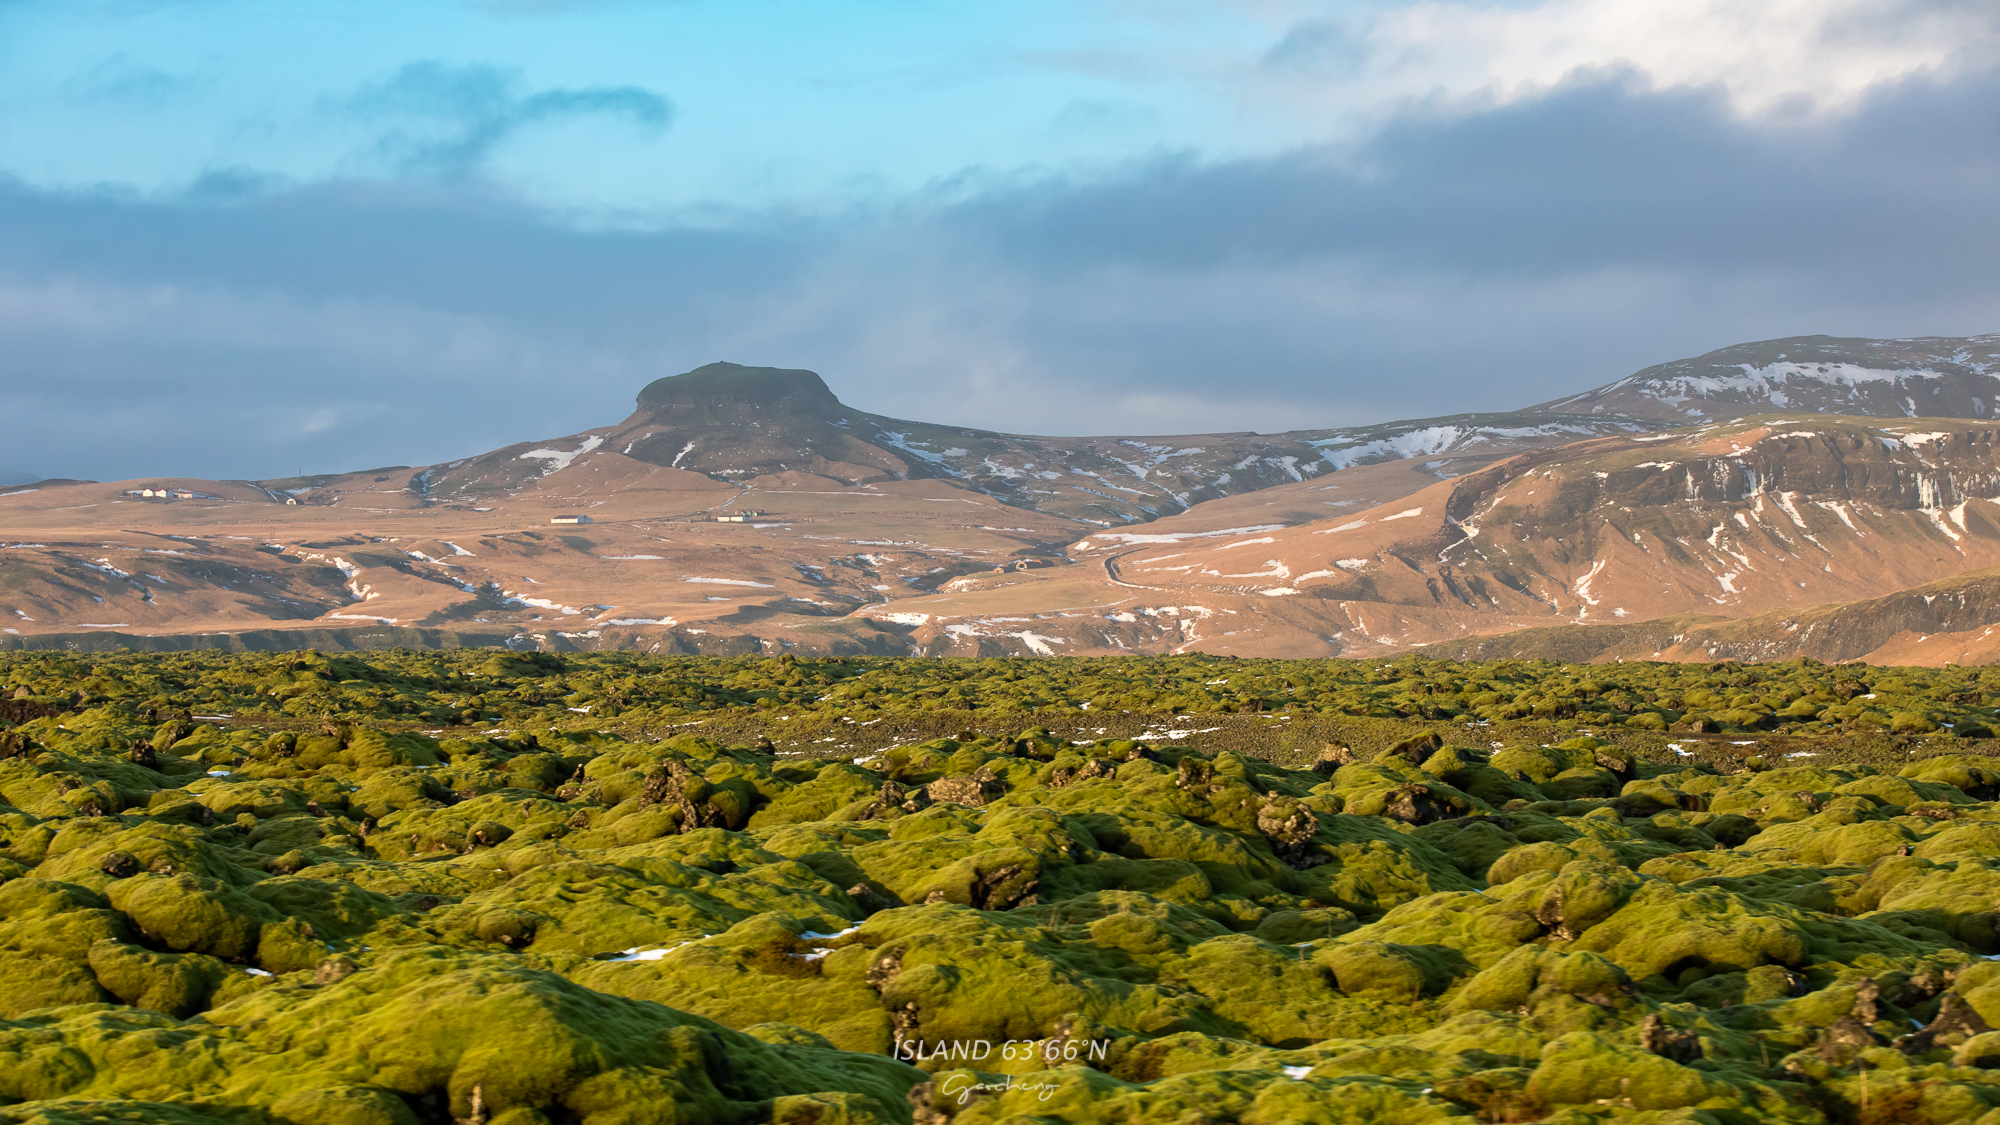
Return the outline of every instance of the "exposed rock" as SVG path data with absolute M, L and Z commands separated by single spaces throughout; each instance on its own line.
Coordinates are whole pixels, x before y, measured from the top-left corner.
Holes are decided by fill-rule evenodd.
M 1954 1047 L 1964 1043 L 1974 1037 L 1994 1030 L 1964 998 L 1955 993 L 1947 993 L 1936 1016 L 1920 1030 L 1897 1040 L 1895 1045 L 1906 1052 L 1914 1054 L 1940 1047 Z
M 1864 1023 L 1850 1014 L 1841 1017 L 1823 1031 L 1814 1049 L 1820 1059 L 1838 1066 L 1848 1066 L 1861 1051 L 1881 1044 L 1881 1038 Z
M 1257 826 L 1267 839 L 1278 858 L 1295 869 L 1305 870 L 1327 862 L 1329 856 L 1313 849 L 1312 842 L 1320 827 L 1319 817 L 1311 808 L 1294 799 L 1280 798 L 1263 806 L 1258 812 Z
M 1435 731 L 1427 731 L 1397 741 L 1376 757 L 1397 757 L 1402 758 L 1414 764 L 1419 764 L 1443 748 L 1443 739 Z
M 1434 790 L 1428 785 L 1413 782 L 1398 786 L 1387 798 L 1382 815 L 1411 824 L 1421 825 L 1454 818 L 1459 814 L 1451 805 L 1437 798 Z
M 1352 763 L 1356 759 L 1353 751 L 1345 744 L 1329 742 L 1325 744 L 1317 754 L 1310 768 L 1317 774 L 1330 777 L 1341 767 Z
M 992 797 L 1005 792 L 1005 787 L 990 768 L 983 767 L 971 774 L 948 777 L 930 783 L 924 791 L 930 801 L 955 803 L 969 807 L 981 807 Z
M 1701 1058 L 1703 1054 L 1699 1036 L 1693 1031 L 1671 1029 L 1657 1013 L 1646 1016 L 1641 1022 L 1639 1043 L 1642 1050 L 1681 1063 L 1687 1063 Z

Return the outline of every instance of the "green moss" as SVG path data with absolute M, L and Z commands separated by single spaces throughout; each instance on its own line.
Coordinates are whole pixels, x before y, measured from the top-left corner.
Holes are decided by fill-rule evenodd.
M 54 700 L 61 676 L 104 685 L 87 711 L 26 724 L 0 779 L 0 1049 L 0 1119 L 408 1123 L 482 1117 L 492 1125 L 688 1120 L 904 1122 L 935 1107 L 961 1122 L 1043 1120 L 1848 1122 L 1866 1096 L 1912 1124 L 1986 1115 L 2000 969 L 1977 958 L 2000 950 L 2000 771 L 1959 740 L 1883 734 L 1667 743 L 1627 721 L 1694 711 L 1742 729 L 1834 714 L 1845 682 L 1825 668 L 1398 662 L 717 660 L 598 655 L 539 660 L 489 653 L 131 657 L 0 654 L 0 666 Z M 1974 669 L 1880 677 L 1883 706 L 1930 721 L 1991 720 Z M 404 703 L 445 713 L 537 714 L 532 733 L 425 735 L 397 717 Z M 1223 728 L 1202 750 L 1135 738 L 1166 698 Z M 206 707 L 216 687 L 235 700 L 287 698 L 287 719 L 180 726 L 179 708 Z M 894 1059 L 901 1044 L 1022 1043 L 1013 1057 Z M 1095 700 L 1088 731 L 1060 727 L 1058 695 Z M 1353 748 L 1340 768 L 1304 769 L 1327 741 Z M 167 725 L 167 752 L 137 763 Z

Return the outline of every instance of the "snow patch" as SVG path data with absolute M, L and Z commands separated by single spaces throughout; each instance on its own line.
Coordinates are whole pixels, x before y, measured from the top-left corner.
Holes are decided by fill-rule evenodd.
M 586 439 L 577 449 L 570 451 L 563 451 L 552 449 L 542 449 L 532 450 L 519 455 L 518 459 L 538 459 L 545 460 L 549 463 L 542 471 L 541 475 L 545 476 L 566 468 L 578 458 L 600 447 L 604 441 L 604 436 L 598 435 Z
M 1207 538 L 1256 533 L 1283 529 L 1287 524 L 1268 524 L 1203 532 L 1193 532 L 1146 534 L 1115 532 L 1096 533 L 1090 537 L 1113 540 L 1129 545 L 1157 543 L 1177 543 L 1188 539 Z

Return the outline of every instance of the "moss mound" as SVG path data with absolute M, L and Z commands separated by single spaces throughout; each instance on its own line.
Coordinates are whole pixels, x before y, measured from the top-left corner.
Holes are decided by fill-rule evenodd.
M 0 1122 L 132 1121 L 363 1125 L 750 1122 L 1595 1122 L 2000 1122 L 2000 860 L 2000 766 L 1978 754 L 1735 759 L 1585 736 L 1493 739 L 1475 724 L 1341 743 L 1299 762 L 1154 738 L 1071 738 L 1041 727 L 908 740 L 853 761 L 814 758 L 710 728 L 431 732 L 352 713 L 286 724 L 220 723 L 175 708 L 208 681 L 112 660 L 71 687 L 13 675 L 70 707 L 0 734 Z M 602 673 L 588 662 L 488 655 L 263 659 L 261 697 L 432 700 L 449 670 L 482 690 L 448 702 L 478 712 Z M 1869 687 L 1803 665 L 1727 692 L 1688 688 L 1672 700 L 1741 726 L 1935 688 L 1883 676 Z M 691 679 L 677 699 L 849 694 L 863 706 L 876 668 L 832 682 L 797 663 L 741 661 L 732 684 Z M 1505 708 L 1501 674 L 1431 669 L 1469 708 Z M 556 694 L 563 707 L 643 707 L 648 685 Z M 1563 698 L 1653 705 L 1602 671 Z M 1300 665 L 1290 690 L 1346 680 Z M 1548 687 L 1561 669 L 1511 669 Z

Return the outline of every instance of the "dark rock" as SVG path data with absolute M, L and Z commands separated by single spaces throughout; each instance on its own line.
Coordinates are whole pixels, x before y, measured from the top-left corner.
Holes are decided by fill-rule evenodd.
M 1947 993 L 1944 998 L 1937 1015 L 1921 1030 L 1897 1040 L 1895 1046 L 1908 1053 L 1920 1053 L 1934 1048 L 1958 1046 L 1976 1035 L 1994 1030 L 1962 997 L 1955 993 Z
M 194 732 L 195 726 L 190 716 L 170 720 L 158 729 L 151 740 L 152 747 L 159 751 L 167 750 L 180 741 L 184 740 Z
M 1398 741 L 1376 756 L 1378 758 L 1399 757 L 1418 765 L 1443 748 L 1443 739 L 1435 731 L 1427 731 Z
M 894 907 L 894 902 L 864 883 L 859 883 L 848 888 L 845 892 L 851 900 L 866 913 L 871 914 Z
M 909 790 L 892 780 L 885 780 L 878 792 L 877 798 L 864 813 L 862 819 L 882 819 L 897 811 L 912 813 L 921 811 L 932 804 L 931 795 L 924 789 Z
M 1456 818 L 1457 812 L 1448 802 L 1439 797 L 1427 786 L 1421 783 L 1411 782 L 1399 786 L 1389 794 L 1381 815 L 1408 823 L 1420 825 Z
M 1006 910 L 1018 905 L 1033 905 L 1039 880 L 1031 873 L 1027 873 L 1021 865 L 1013 864 L 982 874 L 968 889 L 972 907 L 984 910 Z
M 120 850 L 108 853 L 100 863 L 100 870 L 116 879 L 126 878 L 139 872 L 143 868 L 138 859 L 128 852 Z
M 1612 746 L 1598 747 L 1594 753 L 1597 766 L 1614 774 L 1622 781 L 1631 781 L 1636 775 L 1636 759 Z
M 1206 789 L 1214 783 L 1214 765 L 1212 761 L 1192 756 L 1182 758 L 1178 763 L 1175 783 L 1176 787 L 1186 791 Z
M 1105 759 L 1093 758 L 1080 767 L 1060 767 L 1051 772 L 1047 784 L 1051 788 L 1065 788 L 1079 782 L 1095 778 L 1116 776 L 1116 768 Z
M 1645 1051 L 1684 1064 L 1701 1058 L 1703 1054 L 1699 1037 L 1694 1031 L 1671 1029 L 1659 1014 L 1650 1014 L 1641 1023 L 1639 1045 Z
M 1274 853 L 1281 861 L 1298 870 L 1304 870 L 1328 862 L 1328 856 L 1312 849 L 1312 841 L 1320 828 L 1319 818 L 1313 809 L 1291 798 L 1278 798 L 1265 805 L 1258 813 L 1257 826 L 1267 839 Z

